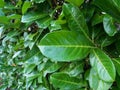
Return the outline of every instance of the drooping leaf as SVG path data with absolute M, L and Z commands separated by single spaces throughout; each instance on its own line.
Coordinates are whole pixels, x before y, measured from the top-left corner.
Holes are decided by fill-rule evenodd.
M 115 79 L 116 74 L 114 65 L 111 60 L 109 56 L 104 53 L 104 52 L 99 49 L 95 49 L 91 51 L 93 52 L 90 54 L 90 60 L 92 67 L 95 67 L 100 78 L 101 79 L 104 81 L 109 82 L 113 82 Z
M 63 7 L 63 11 L 67 20 L 68 20 L 68 25 L 71 30 L 75 31 L 79 31 L 83 34 L 88 38 L 89 38 L 88 31 L 88 27 L 87 26 L 83 15 L 79 8 L 73 5 L 69 4 L 64 4 Z
M 64 73 L 54 73 L 56 74 L 52 74 L 50 77 L 50 81 L 53 85 L 54 87 L 59 88 L 61 89 L 59 90 L 72 90 L 75 89 L 73 90 L 79 89 L 86 86 L 86 82 L 77 78 L 73 77 L 70 77 L 68 74 Z
M 117 30 L 114 24 L 114 22 L 112 17 L 108 15 L 105 15 L 103 19 L 103 24 L 105 32 L 110 36 L 114 36 L 116 34 Z
M 92 44 L 90 44 L 92 43 L 88 41 L 84 35 L 71 31 L 55 31 L 57 32 L 53 32 L 48 34 L 43 38 L 38 46 L 44 56 L 45 55 L 47 57 L 51 58 L 52 60 L 61 61 L 73 61 L 77 59 L 81 59 L 85 58 L 88 54 L 91 48 L 93 48 Z

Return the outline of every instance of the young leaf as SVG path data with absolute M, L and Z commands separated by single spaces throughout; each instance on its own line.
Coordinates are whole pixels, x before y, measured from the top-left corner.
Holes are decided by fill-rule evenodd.
M 110 36 L 114 36 L 116 34 L 117 30 L 114 24 L 113 19 L 111 16 L 107 15 L 105 15 L 103 19 L 103 25 L 106 33 Z
M 42 39 L 40 42 L 40 44 L 38 46 L 44 56 L 45 55 L 47 57 L 53 59 L 51 60 L 62 61 L 73 61 L 77 59 L 81 59 L 85 58 L 88 54 L 91 48 L 93 48 L 92 44 L 88 40 L 85 36 L 79 33 L 71 31 L 55 31 L 57 32 L 53 32 L 48 34 L 43 38 Z
M 114 65 L 111 60 L 110 57 L 109 57 L 101 50 L 99 49 L 95 49 L 91 51 L 93 52 L 90 54 L 90 60 L 92 67 L 96 67 L 98 75 L 99 75 L 100 79 L 101 79 L 107 82 L 113 82 L 115 79 L 116 74 Z
M 59 90 L 74 90 L 79 89 L 86 86 L 86 82 L 82 80 L 78 80 L 80 79 L 74 77 L 70 77 L 68 74 L 64 73 L 54 73 L 56 74 L 52 74 L 50 77 L 50 81 L 53 85 L 54 87 L 59 88 L 61 89 Z

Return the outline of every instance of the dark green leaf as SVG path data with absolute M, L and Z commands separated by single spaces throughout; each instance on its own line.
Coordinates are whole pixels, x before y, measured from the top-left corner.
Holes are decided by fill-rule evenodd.
M 113 59 L 113 62 L 116 68 L 116 70 L 119 76 L 120 76 L 120 58 L 116 58 L 118 59 Z

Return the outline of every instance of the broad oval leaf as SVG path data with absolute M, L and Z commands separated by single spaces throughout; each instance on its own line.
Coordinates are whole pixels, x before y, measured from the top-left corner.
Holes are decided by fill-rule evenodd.
M 113 82 L 115 79 L 116 74 L 114 65 L 111 60 L 110 57 L 107 56 L 104 52 L 99 49 L 95 49 L 91 51 L 93 52 L 90 54 L 90 60 L 92 67 L 96 67 L 98 74 L 100 78 L 101 79 L 107 82 Z
M 105 15 L 103 19 L 103 24 L 105 32 L 110 36 L 114 36 L 116 34 L 117 30 L 114 24 L 113 19 L 111 16 L 107 15 Z
M 63 11 L 67 20 L 68 20 L 68 25 L 71 30 L 73 30 L 81 32 L 83 34 L 88 38 L 89 38 L 88 29 L 88 28 L 85 21 L 83 14 L 78 7 L 75 6 L 71 4 L 64 4 L 63 7 Z
M 64 73 L 54 73 L 56 74 L 52 74 L 50 77 L 50 81 L 53 85 L 54 87 L 59 88 L 61 89 L 59 90 L 74 90 L 79 89 L 86 86 L 86 82 L 75 77 L 70 77 L 68 74 Z
M 53 59 L 51 60 L 60 61 L 73 61 L 77 59 L 81 59 L 85 58 L 88 54 L 90 50 L 90 48 L 93 48 L 92 44 L 88 40 L 84 35 L 76 32 L 70 31 L 55 31 L 57 32 L 53 32 L 48 34 L 43 38 L 42 39 L 39 45 L 38 46 L 44 56 L 45 55 L 47 57 Z

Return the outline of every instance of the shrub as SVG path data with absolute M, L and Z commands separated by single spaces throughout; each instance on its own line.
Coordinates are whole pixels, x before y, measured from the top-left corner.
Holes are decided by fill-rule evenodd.
M 62 90 L 119 90 L 120 88 L 119 84 L 120 76 L 120 40 L 120 0 L 58 0 L 0 0 L 0 62 L 0 90 Z

